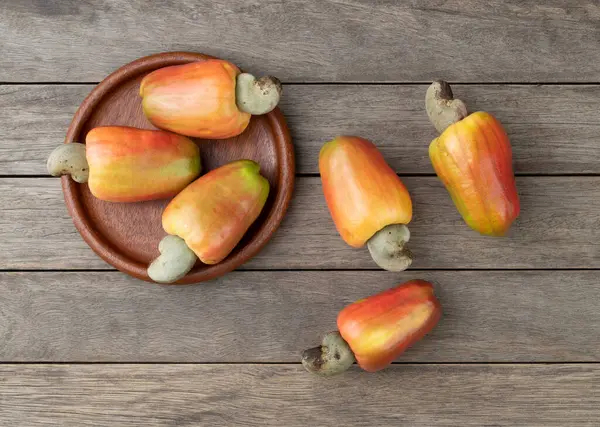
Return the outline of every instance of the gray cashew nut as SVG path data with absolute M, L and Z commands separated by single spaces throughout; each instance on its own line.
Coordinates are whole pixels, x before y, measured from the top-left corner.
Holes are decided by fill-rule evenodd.
M 410 232 L 407 226 L 403 224 L 391 224 L 378 231 L 375 235 L 368 240 L 367 245 L 372 258 L 379 267 L 389 271 L 397 272 L 406 270 L 412 263 L 412 254 L 405 246 L 410 239 Z
M 273 110 L 279 102 L 282 92 L 282 87 L 281 83 L 277 78 L 270 76 L 263 77 L 257 80 L 253 75 L 246 73 L 242 73 L 237 76 L 236 89 L 236 101 L 237 105 L 240 110 L 253 115 L 260 115 L 265 114 Z
M 86 156 L 86 148 L 84 144 L 78 143 L 63 144 L 54 149 L 47 160 L 47 171 L 53 176 L 70 175 L 75 182 L 82 183 L 87 182 L 89 177 L 89 168 Z
M 172 235 L 168 235 L 161 240 L 158 248 L 161 255 L 156 258 L 150 265 L 147 270 L 149 277 L 154 281 L 158 283 L 172 283 L 184 277 L 192 268 L 196 262 L 197 258 L 195 254 L 180 237 Z
M 302 364 L 306 370 L 317 375 L 328 376 L 336 375 L 345 371 L 354 363 L 355 359 L 354 354 L 347 343 L 337 330 L 326 334 L 323 338 L 320 346 L 305 350 L 302 355 Z
M 432 83 L 427 90 L 425 102 L 426 109 L 429 119 L 440 134 L 449 126 L 465 118 L 468 114 L 466 105 L 461 99 L 454 99 L 450 85 L 446 82 L 442 80 L 437 80 Z

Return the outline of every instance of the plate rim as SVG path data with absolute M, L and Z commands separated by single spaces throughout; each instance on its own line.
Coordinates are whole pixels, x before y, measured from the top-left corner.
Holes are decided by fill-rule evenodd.
M 174 284 L 191 284 L 198 283 L 216 278 L 234 270 L 254 257 L 267 243 L 278 228 L 286 214 L 294 190 L 295 170 L 295 156 L 290 134 L 283 114 L 278 107 L 265 115 L 277 142 L 276 149 L 279 160 L 279 175 L 277 191 L 269 212 L 252 239 L 242 248 L 221 262 L 198 271 L 193 270 Z M 214 56 L 193 52 L 176 51 L 159 53 L 139 58 L 121 67 L 102 80 L 85 98 L 74 115 L 66 134 L 64 143 L 73 142 L 91 115 L 98 103 L 115 87 L 127 80 L 145 72 L 171 65 L 178 65 L 208 59 L 216 59 Z M 68 176 L 64 176 L 60 179 L 66 206 L 76 228 L 89 247 L 103 260 L 120 271 L 141 280 L 154 283 L 148 276 L 146 270 L 148 265 L 129 259 L 126 255 L 114 250 L 106 239 L 94 229 L 92 221 L 88 218 L 81 202 L 79 186 L 87 184 L 78 184 Z

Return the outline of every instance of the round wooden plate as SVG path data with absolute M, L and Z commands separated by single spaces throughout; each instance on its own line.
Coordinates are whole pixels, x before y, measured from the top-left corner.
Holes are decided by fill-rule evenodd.
M 271 187 L 269 198 L 260 216 L 231 254 L 223 261 L 214 265 L 206 265 L 199 262 L 178 284 L 188 284 L 209 280 L 233 270 L 253 257 L 269 240 L 283 219 L 293 191 L 294 177 L 294 154 L 290 136 L 282 114 L 277 108 L 269 114 L 252 117 L 248 128 L 239 136 L 224 140 L 212 140 L 194 139 L 200 149 L 203 174 L 228 162 L 240 159 L 252 159 L 261 165 L 261 174 L 269 180 Z M 143 280 L 151 281 L 146 272 L 148 264 L 159 255 L 158 244 L 166 234 L 162 228 L 161 219 L 162 211 L 170 200 L 163 200 L 135 203 L 114 203 L 101 201 L 92 196 L 87 184 L 77 184 L 67 176 L 62 176 L 62 186 L 68 210 L 78 231 L 93 250 L 104 260 L 121 271 Z M 205 60 L 212 57 L 203 54 L 183 52 L 170 52 L 144 57 L 124 66 L 103 80 L 87 97 L 77 111 L 68 130 L 65 142 L 84 142 L 88 131 L 97 126 L 118 125 L 149 129 L 155 129 L 143 114 L 139 92 L 140 81 L 147 73 L 163 67 Z

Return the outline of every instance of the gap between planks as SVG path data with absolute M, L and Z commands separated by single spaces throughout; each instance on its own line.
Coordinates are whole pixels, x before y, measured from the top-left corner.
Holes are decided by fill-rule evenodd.
M 341 86 L 345 85 L 350 86 L 354 85 L 385 86 L 389 86 L 430 85 L 431 81 L 340 81 L 342 82 L 328 81 L 324 82 L 318 81 L 287 81 L 289 82 L 282 81 L 283 85 L 297 86 L 322 85 Z M 447 80 L 449 84 L 456 85 L 464 85 L 468 86 L 483 85 L 511 85 L 534 86 L 591 86 L 600 85 L 598 81 L 581 82 L 575 81 L 543 81 L 537 82 L 515 81 L 507 82 L 497 81 L 471 82 Z M 100 83 L 99 81 L 73 81 L 69 82 L 51 81 L 13 81 L 15 82 L 1 81 L 0 86 L 23 85 L 27 86 L 44 85 L 66 86 L 71 85 L 96 85 Z
M 17 365 L 38 366 L 61 365 L 92 365 L 109 366 L 114 365 L 125 366 L 148 365 L 175 366 L 200 366 L 204 365 L 243 366 L 292 366 L 301 365 L 301 362 L 292 363 L 290 362 L 190 362 L 177 362 L 143 361 L 137 362 L 127 361 L 123 362 L 117 361 L 0 361 L 0 365 Z M 394 361 L 389 366 L 485 366 L 489 365 L 500 366 L 517 366 L 536 365 L 540 366 L 549 365 L 600 365 L 600 361 L 581 361 L 575 360 L 573 361 L 517 361 L 513 362 L 491 361 L 471 362 L 473 361 L 457 362 L 422 362 L 414 361 L 406 362 Z M 356 362 L 354 366 L 356 369 Z
M 404 270 L 408 273 L 412 272 L 416 273 L 423 272 L 542 272 L 546 271 L 567 272 L 592 271 L 600 271 L 600 268 L 593 267 L 587 268 L 578 267 L 572 268 L 566 268 L 559 267 L 555 268 L 424 268 Z M 292 268 L 288 269 L 284 268 L 263 268 L 249 269 L 241 268 L 233 271 L 241 273 L 276 272 L 378 272 L 386 272 L 379 268 Z M 51 269 L 45 268 L 37 269 L 0 269 L 0 273 L 96 273 L 113 272 L 118 273 L 119 271 L 113 268 L 63 269 Z M 200 285 L 201 281 L 199 283 L 181 286 L 189 286 Z
M 595 177 L 600 176 L 600 173 L 522 173 L 516 172 L 515 177 Z M 24 175 L 18 174 L 0 174 L 0 179 L 22 178 L 31 179 L 52 178 L 52 175 L 42 174 L 22 174 Z M 397 173 L 396 175 L 402 178 L 436 177 L 436 175 L 432 173 Z M 298 173 L 294 175 L 297 178 L 319 178 L 321 174 L 315 173 Z

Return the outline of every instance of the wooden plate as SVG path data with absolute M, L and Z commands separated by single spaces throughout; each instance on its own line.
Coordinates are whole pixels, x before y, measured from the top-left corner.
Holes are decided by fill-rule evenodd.
M 269 198 L 263 212 L 231 254 L 223 261 L 215 265 L 205 265 L 199 262 L 178 284 L 188 284 L 208 280 L 224 274 L 238 267 L 254 256 L 269 240 L 283 219 L 293 191 L 294 175 L 294 154 L 290 136 L 283 116 L 278 108 L 265 116 L 253 116 L 247 129 L 239 136 L 225 140 L 212 140 L 194 139 L 200 148 L 203 174 L 230 161 L 241 159 L 250 159 L 260 163 L 262 175 L 269 180 L 271 187 Z M 161 226 L 161 214 L 169 200 L 134 203 L 114 203 L 101 201 L 92 196 L 86 184 L 77 184 L 68 177 L 62 176 L 62 186 L 68 210 L 78 231 L 93 250 L 104 260 L 121 271 L 143 280 L 151 281 L 146 272 L 149 262 L 159 255 L 158 244 L 166 234 Z M 68 130 L 65 142 L 85 142 L 86 133 L 96 126 L 111 125 L 130 126 L 147 129 L 155 129 L 143 114 L 139 92 L 140 81 L 148 73 L 162 67 L 206 60 L 211 56 L 185 52 L 171 52 L 144 57 L 124 66 L 106 78 L 87 97 L 77 111 Z

